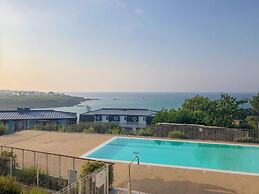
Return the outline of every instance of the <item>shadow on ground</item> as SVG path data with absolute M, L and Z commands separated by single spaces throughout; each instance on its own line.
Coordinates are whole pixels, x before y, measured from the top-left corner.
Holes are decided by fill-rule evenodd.
M 134 190 L 140 191 L 152 194 L 237 194 L 235 191 L 221 187 L 214 186 L 206 184 L 200 184 L 187 181 L 165 181 L 161 179 L 143 179 L 139 180 L 133 180 L 132 182 L 132 186 Z M 126 182 L 125 185 L 127 184 Z

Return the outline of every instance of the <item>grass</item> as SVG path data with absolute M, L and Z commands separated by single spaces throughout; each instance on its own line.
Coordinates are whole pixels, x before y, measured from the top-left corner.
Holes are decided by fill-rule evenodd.
M 50 193 L 45 190 L 41 188 L 28 186 L 24 185 L 21 186 L 22 190 L 22 194 L 47 194 Z

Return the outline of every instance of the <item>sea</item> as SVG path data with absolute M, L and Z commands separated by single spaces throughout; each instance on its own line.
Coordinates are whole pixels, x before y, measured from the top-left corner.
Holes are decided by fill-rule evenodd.
M 186 99 L 193 97 L 197 95 L 205 96 L 211 99 L 216 99 L 220 98 L 221 93 L 219 92 L 202 93 L 186 92 L 174 92 L 170 93 L 162 92 L 163 93 L 155 92 L 76 92 L 66 93 L 67 95 L 77 96 L 86 98 L 95 99 L 96 100 L 92 100 L 86 101 L 78 105 L 71 107 L 59 107 L 57 108 L 53 107 L 49 107 L 52 109 L 61 111 L 74 112 L 80 114 L 86 112 L 90 110 L 94 110 L 102 108 L 145 108 L 153 110 L 158 111 L 162 109 L 170 109 L 174 108 L 175 109 L 179 108 L 183 104 Z M 250 99 L 257 94 L 255 93 L 233 92 L 228 94 L 239 99 Z M 243 106 L 247 108 L 251 107 L 250 103 L 248 103 Z

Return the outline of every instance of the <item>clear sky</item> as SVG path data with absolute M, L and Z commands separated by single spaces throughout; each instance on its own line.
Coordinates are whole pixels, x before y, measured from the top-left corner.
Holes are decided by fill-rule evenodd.
M 48 91 L 161 91 L 176 92 L 193 91 L 197 92 L 208 91 L 259 91 L 259 0 L 253 0 L 97 0 L 0 0 L 0 89 L 22 89 Z

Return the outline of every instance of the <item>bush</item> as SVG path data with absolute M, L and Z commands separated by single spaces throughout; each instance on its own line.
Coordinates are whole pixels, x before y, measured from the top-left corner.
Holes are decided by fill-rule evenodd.
M 168 137 L 172 138 L 187 139 L 187 137 L 183 132 L 179 131 L 171 131 L 168 133 Z
M 48 192 L 40 188 L 37 188 L 35 187 L 31 189 L 28 194 L 48 194 Z
M 103 167 L 105 164 L 102 162 L 93 161 L 93 162 L 88 161 L 86 162 L 85 162 L 81 168 L 80 177 L 81 178 L 83 178 L 99 169 Z M 114 175 L 113 168 L 114 167 L 110 166 L 109 171 L 109 183 L 110 187 L 111 187 L 114 180 Z
M 102 168 L 104 165 L 104 163 L 102 162 L 92 162 L 88 161 L 84 163 L 81 168 L 80 177 L 83 178 L 88 175 L 92 173 L 98 169 Z
M 85 131 L 83 132 L 88 133 L 95 133 L 95 129 L 92 127 L 90 127 L 83 130 Z
M 20 194 L 21 192 L 21 188 L 19 184 L 17 183 L 14 177 L 4 176 L 0 176 L 0 193 L 3 194 Z
M 6 134 L 7 134 L 8 130 L 7 129 L 1 121 L 0 124 L 0 136 Z
M 0 153 L 0 175 L 5 175 L 5 176 L 9 174 L 10 172 L 11 158 L 13 158 L 12 160 L 12 164 L 13 168 L 11 169 L 15 169 L 18 165 L 16 162 L 16 155 L 12 152 L 4 151 Z
M 141 136 L 154 136 L 154 128 L 143 128 L 145 129 L 141 129 L 137 130 L 136 135 Z
M 117 128 L 119 126 L 113 123 L 102 123 L 86 122 L 82 122 L 84 123 L 77 124 L 73 124 L 65 126 L 65 125 L 50 124 L 44 125 L 38 125 L 33 128 L 36 130 L 51 131 L 70 132 L 77 132 L 94 133 L 99 133 L 103 134 L 112 133 L 110 132 L 113 128 Z
M 249 137 L 245 137 L 243 138 L 239 138 L 235 140 L 236 142 L 249 143 L 259 143 L 259 139 L 257 138 Z
M 123 129 L 120 127 L 117 126 L 111 129 L 109 129 L 108 133 L 111 134 L 116 134 L 125 135 L 129 135 L 130 133 L 131 132 L 124 130 L 126 129 Z
M 32 185 L 36 183 L 37 173 L 37 169 L 32 167 L 33 168 L 25 168 L 21 170 L 16 170 L 15 176 L 16 175 L 18 181 L 23 183 L 27 185 Z
M 47 124 L 45 125 L 38 125 L 34 126 L 35 131 L 36 130 L 51 131 L 58 131 L 58 125 L 51 124 Z

